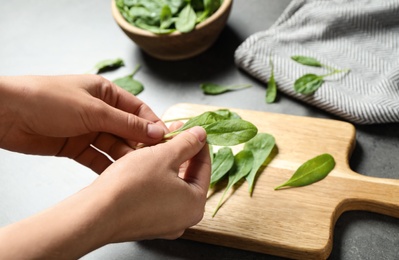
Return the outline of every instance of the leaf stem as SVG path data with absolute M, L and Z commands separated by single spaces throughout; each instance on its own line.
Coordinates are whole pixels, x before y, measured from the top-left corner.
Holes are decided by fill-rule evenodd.
M 212 218 L 216 215 L 218 211 L 221 207 L 222 203 L 227 192 L 228 190 L 229 192 L 230 188 L 229 188 L 225 189 L 225 190 L 220 200 L 219 201 L 217 206 L 212 216 Z
M 192 118 L 193 117 L 181 117 L 183 118 L 179 118 L 164 120 L 164 123 L 168 123 L 178 121 L 188 120 Z
M 128 75 L 131 77 L 133 77 L 141 67 L 142 66 L 138 64 L 137 66 L 136 64 L 136 66 L 132 73 Z
M 181 131 L 178 129 L 176 130 L 171 132 L 165 135 L 164 134 L 163 140 L 169 139 L 173 137 L 174 136 L 178 135 Z
M 322 75 L 321 75 L 318 77 L 324 78 L 335 74 L 342 73 L 346 73 L 350 71 L 350 69 L 342 69 L 344 70 L 332 69 L 334 70 L 329 73 Z

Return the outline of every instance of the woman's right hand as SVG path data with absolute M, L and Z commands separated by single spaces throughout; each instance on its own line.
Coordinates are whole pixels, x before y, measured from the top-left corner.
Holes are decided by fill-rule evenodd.
M 176 136 L 170 141 L 131 152 L 122 157 L 112 164 L 90 185 L 65 200 L 38 214 L 0 229 L 0 259 L 41 259 L 46 258 L 69 259 L 76 259 L 104 245 L 111 243 L 159 238 L 172 239 L 181 236 L 186 229 L 198 223 L 203 217 L 210 179 L 211 165 L 205 130 L 200 127 L 194 127 Z
M 109 194 L 113 195 L 112 214 L 110 221 L 114 227 L 111 242 L 116 242 L 160 238 L 173 239 L 182 235 L 185 229 L 198 223 L 203 217 L 210 178 L 211 166 L 208 145 L 206 145 L 206 131 L 200 127 L 195 127 L 178 135 L 166 143 L 156 145 L 131 152 L 114 163 L 93 183 L 93 187 L 97 189 L 99 193 Z

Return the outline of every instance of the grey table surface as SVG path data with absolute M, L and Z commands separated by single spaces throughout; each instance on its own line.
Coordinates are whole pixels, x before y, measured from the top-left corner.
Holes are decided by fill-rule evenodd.
M 138 96 L 144 101 L 159 115 L 176 103 L 185 102 L 214 105 L 322 118 L 335 118 L 329 114 L 284 95 L 274 104 L 267 105 L 264 101 L 265 86 L 234 66 L 233 53 L 240 43 L 253 33 L 267 29 L 272 25 L 289 3 L 289 0 L 235 0 L 228 24 L 213 47 L 202 55 L 185 61 L 167 62 L 154 59 L 145 54 L 124 35 L 111 17 L 110 0 L 57 0 L 19 0 L 3 1 L 0 6 L 0 75 L 42 74 L 47 75 L 84 73 L 100 60 L 119 57 L 125 59 L 126 67 L 103 75 L 107 78 L 112 79 L 130 72 L 139 63 L 142 67 L 136 78 L 144 83 L 146 90 Z M 0 227 L 29 216 L 54 204 L 85 186 L 97 177 L 93 172 L 68 159 L 27 155 L 0 150 Z M 338 220 L 334 229 L 333 250 L 329 259 L 399 259 L 399 220 L 370 212 L 345 212 Z M 160 240 L 124 243 L 108 245 L 87 255 L 82 259 L 282 259 L 273 256 L 179 239 L 174 241 Z M 387 124 L 386 125 L 356 126 L 357 144 L 349 164 L 353 170 L 365 175 L 398 179 L 399 175 L 398 149 L 399 145 L 399 124 Z M 218 96 L 204 96 L 198 86 L 205 81 L 223 84 L 249 83 L 254 86 L 244 92 L 237 91 Z

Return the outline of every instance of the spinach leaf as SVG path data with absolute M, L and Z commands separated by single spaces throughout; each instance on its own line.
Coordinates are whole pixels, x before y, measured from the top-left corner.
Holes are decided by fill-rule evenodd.
M 212 165 L 212 169 L 210 185 L 211 189 L 230 169 L 231 169 L 234 163 L 234 156 L 232 152 L 232 149 L 228 147 L 223 147 L 218 150 L 213 159 Z
M 138 4 L 139 0 L 121 0 L 121 3 L 122 1 L 125 5 L 129 6 L 132 6 Z
M 172 13 L 171 8 L 167 5 L 165 5 L 162 9 L 160 15 L 160 28 L 162 29 L 166 29 L 172 25 L 173 21 L 172 17 Z
M 241 118 L 238 114 L 227 109 L 219 109 L 213 112 L 222 116 L 226 119 L 241 119 Z
M 166 3 L 170 8 L 173 16 L 177 14 L 179 10 L 183 7 L 186 2 L 185 0 L 165 0 Z M 190 1 L 193 2 L 193 0 Z M 193 5 L 192 2 L 191 5 Z
M 249 184 L 249 194 L 252 195 L 255 183 L 256 175 L 263 164 L 271 153 L 275 145 L 275 139 L 272 135 L 265 133 L 259 133 L 253 138 L 244 144 L 244 150 L 251 151 L 253 155 L 254 159 L 253 166 L 251 172 L 247 175 L 246 179 Z
M 109 59 L 103 60 L 95 64 L 94 68 L 90 71 L 88 73 L 98 74 L 106 71 L 116 69 L 121 67 L 125 65 L 123 60 L 119 58 L 115 58 L 117 59 Z
M 291 59 L 303 65 L 311 66 L 316 67 L 321 67 L 323 66 L 317 59 L 310 57 L 298 55 L 294 56 L 292 56 Z
M 277 94 L 277 87 L 276 82 L 274 76 L 274 66 L 272 61 L 270 58 L 271 74 L 271 75 L 267 85 L 266 96 L 266 103 L 272 103 L 275 101 Z
M 247 84 L 245 85 L 235 85 L 227 86 L 210 83 L 204 83 L 200 85 L 200 87 L 204 94 L 212 95 L 216 95 L 221 94 L 226 92 L 235 90 L 239 90 L 251 87 L 252 86 Z
M 204 0 L 204 13 L 205 11 L 208 15 L 209 16 L 213 14 L 219 8 L 221 4 L 221 1 L 219 0 Z
M 119 11 L 126 21 L 137 27 L 151 32 L 157 34 L 168 34 L 177 30 L 183 33 L 191 32 L 194 29 L 196 24 L 202 22 L 215 12 L 221 5 L 221 0 L 138 0 L 116 0 L 116 5 Z
M 223 146 L 231 146 L 246 142 L 251 139 L 256 135 L 258 130 L 256 126 L 249 122 L 241 119 L 230 119 L 228 120 L 219 121 L 205 126 L 204 127 L 207 133 L 207 141 L 209 144 Z
M 218 121 L 225 120 L 225 117 L 222 116 L 216 113 L 211 111 L 207 111 L 199 115 L 200 116 L 193 117 L 186 122 L 182 127 L 172 132 L 167 134 L 164 138 L 169 138 L 179 133 L 195 126 L 199 126 L 203 127 L 210 124 L 214 123 Z
M 149 31 L 155 34 L 167 34 L 171 33 L 175 31 L 175 29 L 171 29 L 165 28 L 167 29 L 160 28 L 157 26 L 153 26 L 148 24 L 145 20 L 141 19 L 137 19 L 135 22 L 135 26 L 142 29 Z
M 227 193 L 233 186 L 234 185 L 247 175 L 251 170 L 253 162 L 253 156 L 251 151 L 243 150 L 242 150 L 234 156 L 234 165 L 230 172 L 229 173 L 229 177 L 227 186 L 212 216 L 213 217 L 214 217 L 222 205 L 224 198 Z
M 305 186 L 314 183 L 323 179 L 332 171 L 335 166 L 335 161 L 333 157 L 329 154 L 322 154 L 309 160 L 300 166 L 289 180 L 282 184 L 276 187 L 275 190 L 281 189 L 283 187 L 289 187 L 287 186 L 296 187 Z
M 317 89 L 321 87 L 321 86 L 324 82 L 324 76 L 317 75 L 313 74 L 306 74 L 296 80 L 294 84 L 294 88 L 297 93 L 300 93 L 305 95 L 309 95 L 314 93 Z
M 132 73 L 126 76 L 113 80 L 113 83 L 126 90 L 132 94 L 134 95 L 138 95 L 140 93 L 144 90 L 144 87 L 141 82 L 137 81 L 138 80 L 133 79 L 133 77 L 136 73 L 140 67 L 139 64 Z
M 177 30 L 182 33 L 186 33 L 190 32 L 195 28 L 196 22 L 196 14 L 190 4 L 187 4 L 181 11 L 178 16 L 176 21 L 175 24 Z
M 221 115 L 212 111 L 208 111 L 198 116 L 193 117 L 186 122 L 182 127 L 176 130 L 165 135 L 164 139 L 170 138 L 194 126 L 200 126 L 204 128 L 207 133 L 207 140 L 208 144 L 223 146 L 230 146 L 235 145 L 246 142 L 255 136 L 258 130 L 256 126 L 249 122 L 241 119 L 235 118 L 230 119 L 225 117 L 225 115 Z M 235 117 L 234 113 L 230 115 Z
M 301 64 L 309 66 L 318 67 L 323 67 L 329 70 L 330 73 L 323 75 L 310 74 L 306 74 L 297 79 L 294 84 L 294 90 L 299 93 L 306 95 L 310 95 L 317 91 L 321 86 L 324 82 L 324 78 L 335 74 L 343 72 L 345 73 L 350 71 L 349 69 L 345 69 L 341 70 L 322 64 L 316 59 L 311 57 L 296 55 L 298 56 L 292 56 L 291 59 Z
M 197 20 L 197 22 L 201 22 L 205 20 L 209 17 L 214 13 L 215 13 L 218 8 L 220 7 L 221 3 L 221 1 L 219 0 L 204 0 L 203 3 L 204 8 Z
M 154 16 L 154 12 L 152 12 L 148 9 L 146 7 L 140 6 L 134 6 L 129 9 L 129 14 L 133 19 L 137 20 L 145 21 L 146 24 L 153 26 L 157 26 L 157 24 L 159 21 L 159 16 L 155 15 Z M 161 11 L 157 11 L 157 13 L 159 12 Z

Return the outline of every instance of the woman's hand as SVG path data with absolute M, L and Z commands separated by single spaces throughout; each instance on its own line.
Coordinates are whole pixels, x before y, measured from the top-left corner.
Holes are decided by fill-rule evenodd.
M 110 160 L 93 146 L 103 151 L 116 160 L 132 150 L 132 146 L 139 142 L 150 144 L 154 144 L 160 141 L 167 130 L 165 126 L 149 107 L 140 100 L 102 77 L 95 75 L 73 75 L 69 76 L 34 76 L 0 77 L 0 148 L 31 154 L 52 155 L 69 157 L 99 173 L 111 164 Z
M 112 194 L 114 201 L 112 208 L 112 236 L 111 241 L 115 242 L 159 238 L 166 238 L 173 239 L 181 236 L 185 229 L 197 223 L 202 219 L 209 185 L 211 166 L 208 145 L 206 145 L 206 131 L 200 127 L 194 127 L 180 134 L 166 143 L 144 148 L 128 154 L 109 167 L 93 184 L 93 188 L 98 189 L 97 193 L 105 193 Z
M 178 135 L 168 142 L 144 148 L 128 154 L 118 160 L 108 168 L 89 186 L 54 207 L 35 216 L 4 228 L 0 230 L 0 257 L 5 259 L 38 258 L 76 259 L 93 250 L 109 243 L 159 238 L 173 239 L 179 237 L 187 228 L 196 224 L 202 219 L 209 185 L 211 166 L 205 130 L 199 127 L 195 127 Z

